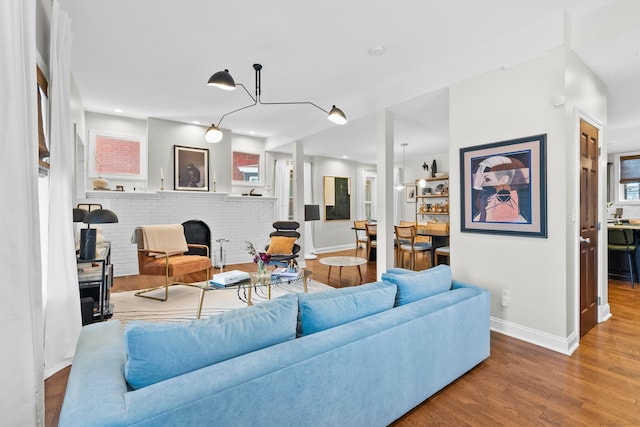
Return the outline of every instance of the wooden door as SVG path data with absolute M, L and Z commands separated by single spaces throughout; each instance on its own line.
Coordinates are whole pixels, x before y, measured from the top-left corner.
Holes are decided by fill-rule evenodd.
M 597 208 L 598 194 L 598 129 L 583 120 L 580 120 L 580 337 L 584 335 L 597 324 L 597 303 L 598 295 L 597 288 L 598 234 L 598 212 Z

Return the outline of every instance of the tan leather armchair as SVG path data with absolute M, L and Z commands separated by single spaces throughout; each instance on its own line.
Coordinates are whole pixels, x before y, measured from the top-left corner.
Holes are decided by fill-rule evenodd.
M 210 273 L 211 263 L 208 246 L 200 244 L 187 244 L 182 224 L 167 224 L 165 225 L 154 225 L 137 227 L 134 232 L 133 242 L 137 244 L 139 274 L 144 275 L 164 276 L 165 280 L 164 285 L 157 287 L 140 291 L 134 295 L 162 301 L 167 301 L 169 286 L 178 285 L 186 285 L 195 286 L 195 283 L 176 282 L 170 283 L 169 278 L 203 271 L 207 273 L 202 279 L 208 281 L 211 277 Z M 198 255 L 185 255 L 189 247 L 206 249 L 206 256 Z M 159 297 L 145 294 L 149 291 L 165 288 L 164 297 Z M 156 237 L 152 237 L 155 231 Z

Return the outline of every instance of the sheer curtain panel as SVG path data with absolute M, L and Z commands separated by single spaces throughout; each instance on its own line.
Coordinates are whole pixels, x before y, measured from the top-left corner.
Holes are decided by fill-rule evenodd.
M 0 285 L 2 296 L 0 300 L 0 339 L 3 349 L 0 353 L 0 370 L 1 386 L 0 412 L 3 426 L 27 426 L 44 425 L 43 319 L 38 200 L 38 157 L 35 28 L 36 6 L 35 0 L 2 0 L 0 4 L 0 122 L 0 163 L 5 182 L 0 188 L 0 199 L 2 203 L 2 220 L 0 224 L 0 254 L 3 275 Z
M 51 25 L 50 56 L 50 103 L 51 109 L 50 146 L 49 218 L 48 241 L 48 266 L 46 278 L 45 323 L 45 378 L 71 364 L 81 326 L 81 319 L 77 275 L 72 210 L 74 139 L 71 134 L 70 111 L 70 75 L 71 33 L 69 16 L 59 8 L 59 1 L 54 1 Z

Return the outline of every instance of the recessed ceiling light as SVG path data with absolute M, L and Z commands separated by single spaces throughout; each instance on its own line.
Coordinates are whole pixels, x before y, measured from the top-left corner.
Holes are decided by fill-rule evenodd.
M 368 54 L 371 56 L 379 56 L 384 54 L 385 52 L 385 48 L 382 46 L 376 46 L 369 49 Z
M 119 108 L 115 108 L 113 111 L 117 113 L 123 113 L 123 110 Z
M 347 155 L 343 155 L 342 158 L 342 159 L 346 159 L 349 157 Z
M 252 130 L 248 132 L 250 133 L 248 134 L 254 135 L 256 132 Z
M 201 124 L 199 121 L 195 120 L 191 122 L 193 123 L 191 124 L 197 125 Z

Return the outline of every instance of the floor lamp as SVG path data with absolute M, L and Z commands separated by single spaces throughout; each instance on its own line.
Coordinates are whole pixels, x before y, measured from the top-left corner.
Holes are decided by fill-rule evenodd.
M 315 221 L 320 220 L 320 216 L 319 205 L 304 205 L 305 218 L 305 222 L 311 221 Z M 305 259 L 311 260 L 314 259 L 318 259 L 316 254 L 310 251 L 305 253 Z M 308 236 L 308 241 L 306 235 L 304 240 L 313 243 L 313 224 L 311 224 L 312 230 L 311 234 L 312 235 Z

